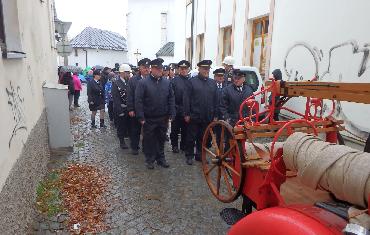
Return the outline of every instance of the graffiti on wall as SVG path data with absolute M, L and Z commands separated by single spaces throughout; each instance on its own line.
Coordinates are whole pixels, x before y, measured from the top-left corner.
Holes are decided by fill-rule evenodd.
M 287 51 L 284 60 L 284 70 L 288 81 L 319 80 L 317 81 L 348 82 L 364 82 L 370 78 L 368 73 L 370 68 L 369 61 L 370 43 L 364 43 L 360 44 L 357 40 L 350 40 L 333 46 L 327 51 L 311 45 L 306 42 L 295 42 Z M 362 138 L 363 139 L 367 137 L 367 133 L 359 129 L 356 124 L 358 124 L 358 120 L 353 120 L 353 114 L 346 112 L 340 101 L 335 103 L 337 103 L 334 115 L 338 118 L 344 120 L 346 123 L 347 130 L 350 130 L 352 134 Z M 331 110 L 331 104 L 324 102 L 323 112 Z
M 21 131 L 27 131 L 25 115 L 23 108 L 24 103 L 24 99 L 21 95 L 21 90 L 20 86 L 14 87 L 14 85 L 10 82 L 8 87 L 6 89 L 6 93 L 8 97 L 8 102 L 7 102 L 10 108 L 12 114 L 13 120 L 14 121 L 13 128 L 10 139 L 8 144 L 10 149 L 13 140 L 18 134 Z
M 335 52 L 341 48 L 350 47 L 352 54 L 361 56 L 361 59 L 358 65 L 358 69 L 357 76 L 362 77 L 366 71 L 370 66 L 369 64 L 368 66 L 370 47 L 370 43 L 366 43 L 361 45 L 355 40 L 349 40 L 351 41 L 344 42 L 334 46 L 329 49 L 327 66 L 325 66 L 323 59 L 325 56 L 322 50 L 305 42 L 298 42 L 292 45 L 287 51 L 284 62 L 284 69 L 289 81 L 312 80 L 312 79 L 321 80 L 325 80 L 325 77 L 330 75 L 332 71 L 332 67 L 333 61 L 335 57 Z M 287 64 L 291 59 L 290 57 L 294 51 L 299 49 L 303 48 L 306 54 L 311 58 L 314 65 L 314 69 L 310 75 L 305 75 L 300 71 L 299 66 L 295 67 L 291 67 Z M 325 70 L 320 73 L 321 68 Z M 339 77 L 343 76 L 339 73 Z

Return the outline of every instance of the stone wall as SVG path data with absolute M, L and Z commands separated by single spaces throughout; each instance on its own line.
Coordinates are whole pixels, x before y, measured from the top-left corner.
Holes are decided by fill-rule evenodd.
M 20 156 L 14 165 L 7 178 L 0 194 L 0 234 L 29 234 L 28 226 L 33 222 L 35 215 L 36 188 L 38 183 L 42 178 L 47 170 L 47 166 L 50 156 L 48 140 L 47 126 L 46 111 L 44 110 L 38 121 L 31 131 L 27 140 L 24 145 L 22 152 Z

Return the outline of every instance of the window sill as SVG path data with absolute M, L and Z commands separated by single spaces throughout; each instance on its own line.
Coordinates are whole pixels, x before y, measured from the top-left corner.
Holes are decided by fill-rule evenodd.
M 3 54 L 4 58 L 9 59 L 21 59 L 26 58 L 26 53 L 22 52 L 6 52 Z

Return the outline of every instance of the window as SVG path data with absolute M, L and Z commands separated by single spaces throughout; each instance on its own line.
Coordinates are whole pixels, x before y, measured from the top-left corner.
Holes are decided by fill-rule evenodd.
M 78 57 L 78 49 L 76 48 L 74 49 L 75 55 L 75 57 Z
M 191 38 L 187 38 L 186 41 L 186 46 L 185 48 L 186 52 L 185 50 L 186 60 L 188 60 L 191 64 L 192 62 L 192 53 L 191 46 L 192 48 Z
M 19 24 L 17 1 L 11 0 L 0 0 L 1 12 L 0 19 L 1 17 L 0 36 L 2 53 L 5 58 L 23 58 L 27 55 L 23 51 L 21 41 L 20 27 Z
M 204 58 L 204 34 L 201 34 L 197 36 L 197 60 L 198 62 L 203 60 Z
M 246 76 L 245 83 L 251 87 L 254 93 L 255 92 L 256 92 L 259 86 L 259 81 L 256 73 L 252 71 L 245 71 Z
M 162 46 L 166 44 L 167 42 L 167 13 L 161 13 L 161 44 Z
M 231 47 L 231 43 L 232 27 L 230 26 L 226 27 L 221 29 L 222 42 L 221 49 L 221 60 L 222 60 L 227 56 L 231 56 L 232 54 Z
M 3 9 L 1 0 L 0 1 L 0 47 L 1 51 L 5 51 L 6 50 L 5 43 L 4 25 L 3 16 Z
M 268 31 L 269 21 L 268 17 L 264 17 L 253 21 L 252 38 L 251 61 L 251 65 L 258 68 L 262 76 L 264 76 L 266 67 L 266 46 L 268 38 Z

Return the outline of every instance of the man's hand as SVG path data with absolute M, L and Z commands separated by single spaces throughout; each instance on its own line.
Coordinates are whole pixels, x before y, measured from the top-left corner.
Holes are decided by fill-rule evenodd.
M 184 119 L 186 123 L 189 123 L 190 121 L 190 116 L 185 116 Z
M 141 125 L 144 125 L 145 124 L 145 120 L 141 120 L 143 121 L 140 121 Z
M 134 111 L 130 111 L 129 114 L 130 117 L 135 117 L 135 112 Z

